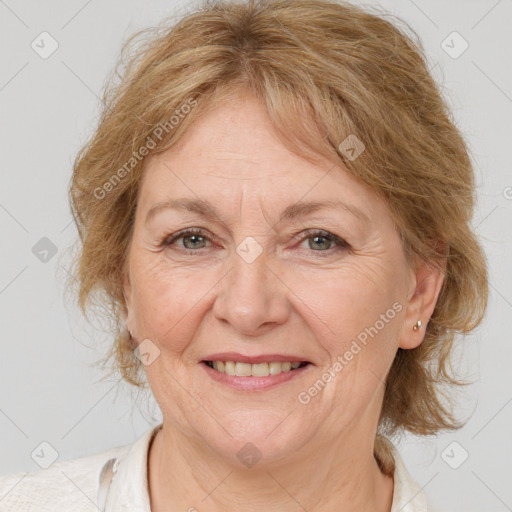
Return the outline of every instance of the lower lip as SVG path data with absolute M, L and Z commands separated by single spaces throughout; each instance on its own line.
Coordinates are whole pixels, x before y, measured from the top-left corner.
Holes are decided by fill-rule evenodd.
M 286 372 L 282 372 L 276 375 L 271 375 L 264 377 L 248 377 L 232 376 L 209 367 L 204 363 L 200 363 L 210 377 L 214 380 L 235 389 L 246 391 L 254 391 L 267 390 L 289 381 L 299 376 L 311 366 L 311 364 L 292 370 Z

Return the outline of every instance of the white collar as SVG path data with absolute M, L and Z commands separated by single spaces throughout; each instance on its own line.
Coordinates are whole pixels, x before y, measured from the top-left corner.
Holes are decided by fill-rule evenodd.
M 107 476 L 100 484 L 98 496 L 98 507 L 105 512 L 119 512 L 123 511 L 138 512 L 151 512 L 149 496 L 148 476 L 147 467 L 149 446 L 151 441 L 162 425 L 161 424 L 149 430 L 129 448 L 128 452 L 122 457 L 107 461 L 101 473 L 105 474 L 106 469 Z M 103 509 L 102 502 L 106 497 L 106 503 Z M 112 467 L 112 471 L 109 476 L 108 467 Z
M 427 512 L 427 502 L 426 497 L 422 489 L 416 481 L 409 474 L 402 458 L 395 446 L 389 441 L 395 465 L 393 498 L 391 512 Z

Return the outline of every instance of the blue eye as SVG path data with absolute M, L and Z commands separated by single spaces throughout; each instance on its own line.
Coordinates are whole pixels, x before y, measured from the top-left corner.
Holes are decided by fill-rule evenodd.
M 197 228 L 191 228 L 176 234 L 172 237 L 165 240 L 163 245 L 172 245 L 176 241 L 182 239 L 183 241 L 183 249 L 194 252 L 197 248 L 198 249 L 204 248 L 207 238 L 202 230 Z M 189 241 L 187 244 L 187 240 Z
M 339 250 L 350 249 L 350 245 L 342 239 L 331 233 L 323 230 L 311 229 L 312 230 L 301 231 L 297 234 L 301 233 L 304 235 L 301 239 L 301 243 L 308 240 L 308 246 L 312 252 L 333 254 L 331 249 Z M 182 244 L 178 244 L 179 250 L 183 251 L 187 254 L 198 253 L 200 249 L 207 248 L 211 240 L 201 228 L 190 228 L 175 234 L 165 239 L 162 245 L 167 246 L 175 245 L 175 242 L 182 240 Z
M 322 230 L 308 230 L 306 233 L 306 237 L 301 240 L 303 241 L 308 240 L 308 247 L 314 251 L 312 252 L 325 252 L 330 250 L 334 244 L 338 250 L 343 249 L 348 249 L 350 248 L 349 244 L 342 239 L 335 235 L 329 232 Z

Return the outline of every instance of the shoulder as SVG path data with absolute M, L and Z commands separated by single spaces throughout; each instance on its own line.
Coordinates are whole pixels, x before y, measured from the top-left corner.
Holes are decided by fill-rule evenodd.
M 57 462 L 46 469 L 40 469 L 27 472 L 18 472 L 0 477 L 0 512 L 18 511 L 29 512 L 53 512 L 66 511 L 81 512 L 98 511 L 97 501 L 100 473 L 107 461 L 114 458 L 123 458 L 129 450 L 132 444 L 113 448 L 91 455 Z

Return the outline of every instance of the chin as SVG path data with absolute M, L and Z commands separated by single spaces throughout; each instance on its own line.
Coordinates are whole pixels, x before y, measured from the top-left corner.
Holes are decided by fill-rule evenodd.
M 310 436 L 303 429 L 293 414 L 272 412 L 267 410 L 253 410 L 251 411 L 237 411 L 226 414 L 222 418 L 221 426 L 215 429 L 215 433 L 210 430 L 210 435 L 205 436 L 206 441 L 214 451 L 236 466 L 251 468 L 256 465 L 260 468 L 269 467 L 283 460 L 289 460 L 304 444 Z

